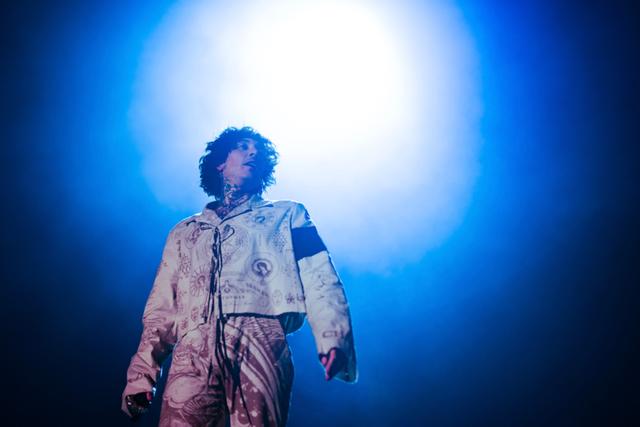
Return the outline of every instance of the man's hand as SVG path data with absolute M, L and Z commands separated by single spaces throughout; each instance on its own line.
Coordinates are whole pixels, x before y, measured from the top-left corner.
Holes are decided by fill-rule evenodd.
M 153 392 L 142 392 L 135 394 L 126 396 L 125 399 L 127 407 L 133 421 L 135 421 L 142 415 L 147 412 L 153 398 Z
M 343 351 L 337 348 L 332 348 L 328 354 L 320 354 L 320 360 L 325 369 L 325 379 L 328 381 L 332 379 L 337 373 L 343 370 L 347 363 L 347 359 Z

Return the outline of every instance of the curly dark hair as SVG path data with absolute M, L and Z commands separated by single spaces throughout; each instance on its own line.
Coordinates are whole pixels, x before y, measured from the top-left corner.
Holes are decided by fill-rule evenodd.
M 261 181 L 257 192 L 261 194 L 266 188 L 275 183 L 274 170 L 277 164 L 279 155 L 276 150 L 272 142 L 258 133 L 251 127 L 246 126 L 239 129 L 234 127 L 228 127 L 214 140 L 207 143 L 205 153 L 199 160 L 200 178 L 200 185 L 207 195 L 220 199 L 223 197 L 223 182 L 222 177 L 216 167 L 225 162 L 230 151 L 236 148 L 239 141 L 246 139 L 252 139 L 256 144 L 258 150 L 257 155 L 263 165 Z

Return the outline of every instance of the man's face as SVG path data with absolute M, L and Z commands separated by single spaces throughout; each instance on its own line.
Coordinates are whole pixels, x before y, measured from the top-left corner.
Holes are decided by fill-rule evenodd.
M 217 169 L 221 172 L 225 182 L 242 187 L 251 187 L 257 183 L 260 177 L 264 167 L 263 160 L 259 155 L 259 149 L 255 141 L 247 138 L 236 142 L 236 148 L 230 151 L 225 162 L 219 165 Z

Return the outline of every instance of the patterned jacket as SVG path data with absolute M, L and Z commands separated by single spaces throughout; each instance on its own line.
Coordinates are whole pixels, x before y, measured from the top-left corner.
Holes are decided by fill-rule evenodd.
M 291 201 L 267 201 L 255 195 L 247 201 L 235 208 L 222 221 L 208 204 L 202 212 L 180 221 L 169 233 L 156 277 L 143 314 L 143 331 L 137 352 L 132 358 L 127 374 L 127 385 L 122 396 L 151 390 L 158 380 L 163 362 L 170 355 L 174 345 L 187 333 L 211 318 L 213 307 L 221 297 L 223 315 L 251 314 L 279 316 L 287 334 L 300 328 L 306 313 L 314 336 L 318 353 L 325 354 L 333 347 L 340 348 L 349 359 L 346 368 L 335 376 L 347 382 L 354 382 L 357 376 L 355 354 L 349 309 L 343 287 L 327 251 L 303 204 Z M 218 271 L 217 285 L 212 286 L 212 269 Z

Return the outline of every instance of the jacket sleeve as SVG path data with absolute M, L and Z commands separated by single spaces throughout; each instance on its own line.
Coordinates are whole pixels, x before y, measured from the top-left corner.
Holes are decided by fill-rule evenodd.
M 357 381 L 356 356 L 349 308 L 342 283 L 331 260 L 330 256 L 316 229 L 305 207 L 297 203 L 292 218 L 292 238 L 293 246 L 305 295 L 306 310 L 309 323 L 311 327 L 319 354 L 326 354 L 333 348 L 340 349 L 347 357 L 346 368 L 335 376 L 346 382 L 353 382 Z
M 146 303 L 142 320 L 143 326 L 143 331 L 137 351 L 132 358 L 127 373 L 127 383 L 122 396 L 122 410 L 128 413 L 124 399 L 125 396 L 142 392 L 155 391 L 155 386 L 161 374 L 161 368 L 164 361 L 170 355 L 177 338 L 175 321 L 176 313 L 176 290 L 178 274 L 178 248 L 179 242 L 176 238 L 174 229 L 169 233 L 163 252 L 161 261 L 149 296 Z

